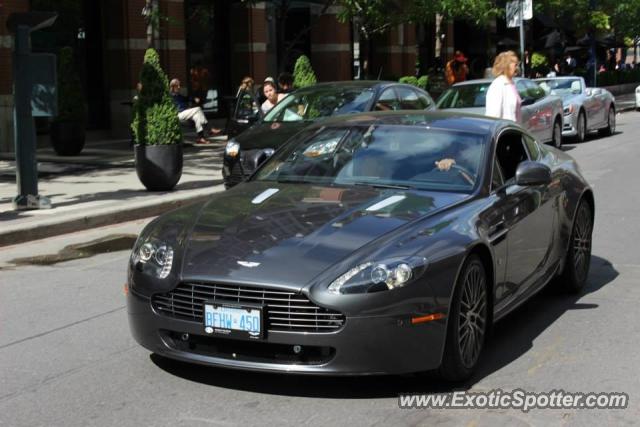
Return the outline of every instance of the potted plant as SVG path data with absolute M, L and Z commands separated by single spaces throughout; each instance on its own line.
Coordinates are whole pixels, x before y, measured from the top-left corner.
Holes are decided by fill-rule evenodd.
M 71 47 L 63 47 L 59 52 L 57 72 L 58 84 L 58 114 L 51 123 L 50 138 L 54 150 L 58 155 L 71 156 L 79 154 L 85 145 L 85 131 L 87 116 L 87 108 L 82 92 L 80 80 L 73 59 L 73 51 Z
M 300 88 L 313 85 L 317 83 L 317 78 L 308 57 L 302 54 L 296 61 L 294 68 L 294 79 L 293 86 L 296 88 Z
M 133 121 L 131 125 L 133 131 L 135 146 L 135 162 L 137 174 L 143 185 L 150 191 L 167 191 L 173 189 L 181 177 L 183 164 L 183 157 L 182 134 L 178 117 L 178 112 L 169 93 L 169 86 L 167 77 L 161 67 L 158 52 L 151 48 L 146 51 L 140 77 L 140 82 L 138 95 L 133 107 Z

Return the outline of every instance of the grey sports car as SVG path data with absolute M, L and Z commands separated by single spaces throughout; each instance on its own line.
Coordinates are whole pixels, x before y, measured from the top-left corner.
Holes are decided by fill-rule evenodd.
M 550 143 L 558 149 L 562 143 L 562 101 L 558 96 L 545 93 L 536 83 L 529 79 L 523 78 L 513 78 L 522 101 L 521 118 L 521 125 L 541 142 Z M 451 111 L 458 111 L 485 115 L 486 93 L 492 81 L 491 79 L 482 79 L 480 80 L 471 80 L 455 84 L 446 90 L 436 101 L 436 108 Z
M 589 131 L 597 130 L 604 135 L 612 135 L 615 131 L 616 120 L 615 115 L 616 109 L 615 98 L 609 91 L 603 88 L 587 88 L 583 77 L 567 76 L 565 77 L 542 78 L 535 80 L 545 92 L 560 96 L 563 102 L 563 136 L 574 137 L 579 142 L 583 141 Z
M 340 117 L 310 126 L 280 148 L 247 181 L 204 201 L 157 217 L 141 232 L 130 257 L 127 286 L 128 315 L 133 336 L 146 349 L 166 357 L 200 364 L 248 370 L 331 375 L 391 374 L 435 370 L 448 380 L 467 379 L 474 372 L 490 326 L 525 301 L 553 279 L 554 285 L 576 293 L 583 287 L 589 271 L 595 198 L 574 160 L 563 152 L 541 144 L 516 123 L 477 116 L 436 112 L 383 112 Z

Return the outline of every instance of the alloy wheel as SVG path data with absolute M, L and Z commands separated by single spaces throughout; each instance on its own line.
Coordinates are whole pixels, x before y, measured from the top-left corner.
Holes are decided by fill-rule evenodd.
M 562 131 L 561 126 L 558 121 L 554 121 L 553 134 L 553 146 L 559 149 L 562 145 Z
M 485 275 L 480 266 L 474 262 L 467 271 L 461 295 L 458 329 L 458 340 L 459 350 L 463 364 L 469 369 L 474 366 L 482 349 L 486 327 L 487 317 L 487 309 L 486 280 Z
M 586 134 L 586 121 L 583 113 L 579 113 L 578 118 L 577 124 L 578 140 L 579 142 L 583 142 L 585 140 Z
M 592 233 L 592 219 L 587 205 L 583 203 L 581 206 L 576 218 L 572 244 L 574 254 L 573 259 L 576 278 L 580 281 L 585 280 L 590 264 Z

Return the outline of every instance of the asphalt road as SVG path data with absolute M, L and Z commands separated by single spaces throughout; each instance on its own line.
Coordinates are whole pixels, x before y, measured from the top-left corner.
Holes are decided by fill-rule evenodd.
M 546 290 L 498 324 L 482 358 L 478 374 L 470 382 L 457 388 L 478 391 L 521 389 L 534 392 L 561 390 L 576 392 L 627 392 L 631 398 L 627 410 L 537 409 L 526 412 L 510 409 L 398 409 L 399 392 L 432 393 L 451 391 L 451 386 L 425 377 L 319 378 L 258 374 L 197 367 L 163 360 L 136 345 L 129 333 L 122 289 L 128 252 L 120 251 L 44 266 L 12 266 L 7 262 L 13 258 L 56 253 L 62 246 L 118 233 L 134 234 L 144 225 L 144 220 L 0 249 L 0 426 L 179 426 L 274 425 L 465 425 L 469 426 L 568 425 L 634 425 L 640 414 L 640 375 L 638 349 L 640 334 L 640 188 L 640 112 L 629 112 L 618 116 L 618 134 L 608 138 L 593 137 L 583 144 L 566 145 L 565 149 L 578 160 L 596 192 L 596 217 L 591 274 L 585 291 L 579 296 L 570 297 Z

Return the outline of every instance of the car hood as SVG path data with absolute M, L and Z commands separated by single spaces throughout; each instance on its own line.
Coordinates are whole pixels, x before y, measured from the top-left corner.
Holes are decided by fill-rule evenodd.
M 579 94 L 568 94 L 561 97 L 564 106 L 566 106 L 572 104 L 578 104 L 582 103 L 583 97 L 583 95 Z
M 242 150 L 258 149 L 273 148 L 277 148 L 298 132 L 311 124 L 311 121 L 301 121 L 297 122 L 261 122 L 256 124 L 247 130 L 243 132 L 234 138 L 240 145 Z
M 249 182 L 212 197 L 202 208 L 185 246 L 182 265 L 182 280 L 217 280 L 226 282 L 270 285 L 301 289 L 317 275 L 364 246 L 412 221 L 425 216 L 464 199 L 467 195 L 453 193 L 375 189 L 371 187 L 327 187 L 304 184 L 290 184 Z

